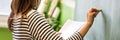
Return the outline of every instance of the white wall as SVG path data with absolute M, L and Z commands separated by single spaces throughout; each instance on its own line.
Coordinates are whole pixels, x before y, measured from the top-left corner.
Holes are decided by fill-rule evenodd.
M 11 0 L 0 0 L 0 27 L 7 27 L 7 22 L 8 16 L 10 13 L 11 8 L 10 10 L 11 7 L 10 6 L 11 4 Z
M 10 7 L 11 3 L 11 0 L 0 0 L 0 15 L 9 15 L 10 13 L 10 12 L 11 8 L 10 10 L 11 6 Z
M 76 0 L 76 10 L 75 17 L 74 15 L 75 20 L 80 21 L 85 21 L 85 17 L 86 13 L 87 12 L 89 8 L 94 7 L 102 9 L 102 13 L 101 11 L 95 19 L 95 21 L 93 25 L 87 34 L 84 39 L 87 40 L 120 40 L 120 35 L 119 37 L 120 30 L 119 32 L 120 28 L 120 20 L 119 22 L 120 18 L 120 5 L 119 7 L 120 3 L 119 4 L 120 0 Z

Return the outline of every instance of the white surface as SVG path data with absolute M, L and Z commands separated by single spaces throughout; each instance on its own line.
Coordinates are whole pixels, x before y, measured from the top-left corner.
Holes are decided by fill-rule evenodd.
M 56 7 L 54 12 L 53 13 L 52 17 L 57 18 L 58 17 L 60 13 L 60 9 L 57 7 Z
M 61 37 L 65 38 L 66 39 L 72 35 L 77 31 L 81 29 L 80 28 L 84 25 L 85 22 L 80 22 L 69 20 L 67 20 L 67 21 L 60 30 L 59 32 L 62 32 Z
M 0 15 L 9 15 L 11 13 L 9 12 L 0 12 Z
M 11 8 L 10 10 L 11 6 L 10 7 L 11 3 L 11 0 L 0 0 L 0 15 L 9 15 L 10 13 L 10 12 Z
M 75 0 L 61 0 L 62 2 L 62 4 L 64 4 L 70 7 L 75 8 Z
M 42 14 L 44 11 L 48 3 L 47 4 L 47 0 L 41 0 L 41 2 L 37 10 Z
M 0 15 L 0 27 L 7 27 L 7 22 L 8 16 L 4 15 Z
M 94 22 L 93 26 L 92 26 L 87 34 L 84 38 L 84 40 L 120 40 L 120 30 L 119 32 L 120 28 L 120 0 L 76 0 L 76 7 L 75 20 L 80 21 L 85 21 L 86 16 L 85 18 L 86 12 L 87 12 L 89 8 L 94 7 L 96 7 L 102 9 L 103 12 L 100 12 L 95 19 Z

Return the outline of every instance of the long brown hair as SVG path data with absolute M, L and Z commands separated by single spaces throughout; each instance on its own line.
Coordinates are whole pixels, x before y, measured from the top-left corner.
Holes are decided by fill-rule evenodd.
M 11 7 L 11 11 L 10 15 L 8 19 L 8 26 L 10 31 L 14 30 L 11 28 L 13 28 L 12 25 L 13 20 L 15 16 L 16 15 L 21 14 L 23 16 L 21 18 L 27 14 L 31 9 L 37 10 L 38 7 L 40 3 L 40 0 L 12 0 Z

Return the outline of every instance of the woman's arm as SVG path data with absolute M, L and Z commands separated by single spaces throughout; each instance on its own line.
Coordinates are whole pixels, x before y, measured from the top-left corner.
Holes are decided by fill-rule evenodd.
M 38 14 L 38 12 L 35 12 L 29 15 L 28 17 L 29 17 L 29 27 L 32 36 L 33 35 L 33 37 L 37 38 L 37 39 L 42 39 L 42 40 L 82 40 L 82 37 L 81 36 L 82 35 L 84 38 L 85 35 L 92 24 L 93 22 L 93 17 L 92 17 L 93 15 L 91 15 L 91 14 L 93 14 L 93 13 L 90 13 L 88 12 L 87 22 L 86 25 L 81 29 L 81 31 L 78 32 L 75 32 L 73 35 L 68 38 L 68 39 L 65 39 L 61 37 L 57 34 L 57 32 L 53 30 L 47 22 L 44 16 L 41 15 L 41 14 Z M 96 11 L 95 14 L 96 14 Z M 82 34 L 80 35 L 80 34 Z M 89 14 L 90 14 L 90 15 Z M 90 15 L 91 15 L 91 16 Z
M 39 13 L 34 11 L 33 13 L 28 16 L 29 18 L 28 17 L 29 21 L 29 29 L 31 30 L 29 30 L 31 34 L 34 38 L 32 39 L 36 39 L 49 40 L 82 40 L 82 38 L 79 32 L 75 32 L 73 35 L 66 39 L 65 39 L 59 35 L 55 30 L 54 32 L 54 28 L 53 30 L 47 22 L 44 16 L 40 14 Z
M 100 10 L 99 10 L 95 8 L 91 8 L 87 13 L 87 18 L 86 23 L 83 28 L 79 31 L 82 37 L 84 37 L 88 31 L 89 29 L 92 25 L 94 21 L 94 19 L 97 15 Z

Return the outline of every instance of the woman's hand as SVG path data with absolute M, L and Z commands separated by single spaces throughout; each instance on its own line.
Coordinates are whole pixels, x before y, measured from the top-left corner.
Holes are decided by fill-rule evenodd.
M 62 33 L 63 32 L 58 32 L 56 33 L 60 36 Z
M 88 31 L 89 29 L 92 25 L 95 17 L 97 16 L 98 12 L 100 12 L 100 10 L 95 8 L 91 8 L 87 13 L 87 23 L 81 28 L 80 33 L 82 37 L 84 37 Z
M 95 8 L 91 8 L 87 13 L 87 23 L 93 23 L 94 19 L 100 11 L 100 10 Z

